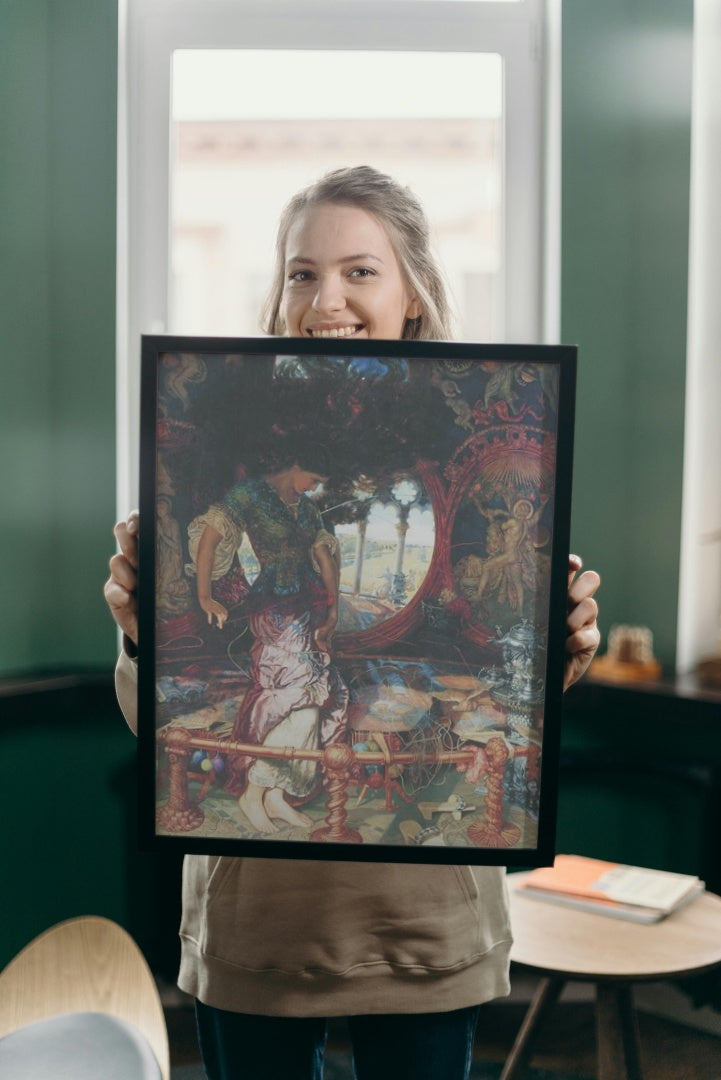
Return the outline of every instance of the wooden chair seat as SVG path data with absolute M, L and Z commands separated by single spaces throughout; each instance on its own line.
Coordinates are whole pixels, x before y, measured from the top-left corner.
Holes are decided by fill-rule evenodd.
M 146 1039 L 158 1063 L 163 1080 L 168 1080 L 170 1071 L 168 1041 L 164 1013 L 153 977 L 141 952 L 126 931 L 110 920 L 94 916 L 84 916 L 60 923 L 41 934 L 23 949 L 0 974 L 0 1039 L 38 1021 L 75 1014 L 104 1014 L 132 1027 Z

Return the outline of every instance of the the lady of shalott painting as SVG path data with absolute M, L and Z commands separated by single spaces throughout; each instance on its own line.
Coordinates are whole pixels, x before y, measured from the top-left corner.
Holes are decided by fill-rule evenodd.
M 154 720 L 156 769 L 154 799 L 157 835 L 216 842 L 261 841 L 342 845 L 343 858 L 368 844 L 388 848 L 386 858 L 427 847 L 498 853 L 497 862 L 537 848 L 546 691 L 549 605 L 557 466 L 559 364 L 524 358 L 481 359 L 362 355 L 194 350 L 178 339 L 177 348 L 158 351 L 155 414 Z

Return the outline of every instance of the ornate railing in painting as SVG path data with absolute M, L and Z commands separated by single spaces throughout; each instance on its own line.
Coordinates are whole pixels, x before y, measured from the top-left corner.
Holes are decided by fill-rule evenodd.
M 168 758 L 168 800 L 157 808 L 156 825 L 164 833 L 187 833 L 200 827 L 206 817 L 200 805 L 191 801 L 188 780 L 191 755 L 197 750 L 213 751 L 224 755 L 237 754 L 269 759 L 317 761 L 321 767 L 327 808 L 325 824 L 310 833 L 310 841 L 349 843 L 364 843 L 360 833 L 348 825 L 348 800 L 354 766 L 375 765 L 383 770 L 387 786 L 394 767 L 422 762 L 436 765 L 451 764 L 465 768 L 479 763 L 478 748 L 461 748 L 422 753 L 390 750 L 387 746 L 380 751 L 358 751 L 345 744 L 334 744 L 319 750 L 303 750 L 293 747 L 267 747 L 197 735 L 181 727 L 171 727 L 158 733 L 158 741 Z M 538 778 L 539 748 L 532 744 L 510 749 L 505 739 L 500 736 L 491 736 L 484 748 L 478 775 L 485 779 L 486 791 L 482 801 L 482 818 L 469 825 L 465 835 L 473 845 L 483 847 L 512 847 L 521 836 L 519 826 L 503 819 L 503 782 L 509 758 L 527 756 L 526 775 L 529 780 Z

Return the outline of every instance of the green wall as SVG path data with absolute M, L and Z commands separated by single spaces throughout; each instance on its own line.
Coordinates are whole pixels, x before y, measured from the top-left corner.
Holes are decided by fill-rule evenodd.
M 601 627 L 605 633 L 613 623 L 645 624 L 653 629 L 657 656 L 670 668 L 674 664 L 680 534 L 686 328 L 692 19 L 693 0 L 567 0 L 563 7 L 562 341 L 580 345 L 572 544 L 602 576 Z
M 3 459 L 2 506 L 3 617 L 0 621 L 0 675 L 46 667 L 106 665 L 112 661 L 116 640 L 101 597 L 114 515 L 115 135 L 117 47 L 116 0 L 0 0 L 0 144 L 3 148 L 0 170 L 0 340 L 2 344 L 3 392 L 0 396 L 0 450 Z M 562 340 L 581 346 L 572 545 L 603 575 L 602 630 L 617 622 L 646 623 L 654 630 L 658 656 L 670 667 L 674 658 L 681 488 L 688 222 L 692 0 L 566 0 L 563 11 L 563 69 Z
M 0 675 L 58 667 L 84 668 L 112 663 L 116 637 L 100 593 L 113 545 L 114 495 L 115 223 L 117 0 L 0 0 L 0 335 L 3 381 L 0 396 L 0 455 L 2 460 L 0 553 L 3 570 L 0 630 Z

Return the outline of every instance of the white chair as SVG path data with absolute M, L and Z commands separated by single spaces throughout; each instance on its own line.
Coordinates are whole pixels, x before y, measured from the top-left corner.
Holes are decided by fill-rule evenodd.
M 153 976 L 133 939 L 119 925 L 102 917 L 86 916 L 59 923 L 32 940 L 0 974 L 0 1076 L 19 1080 L 170 1080 L 168 1040 L 164 1014 Z

